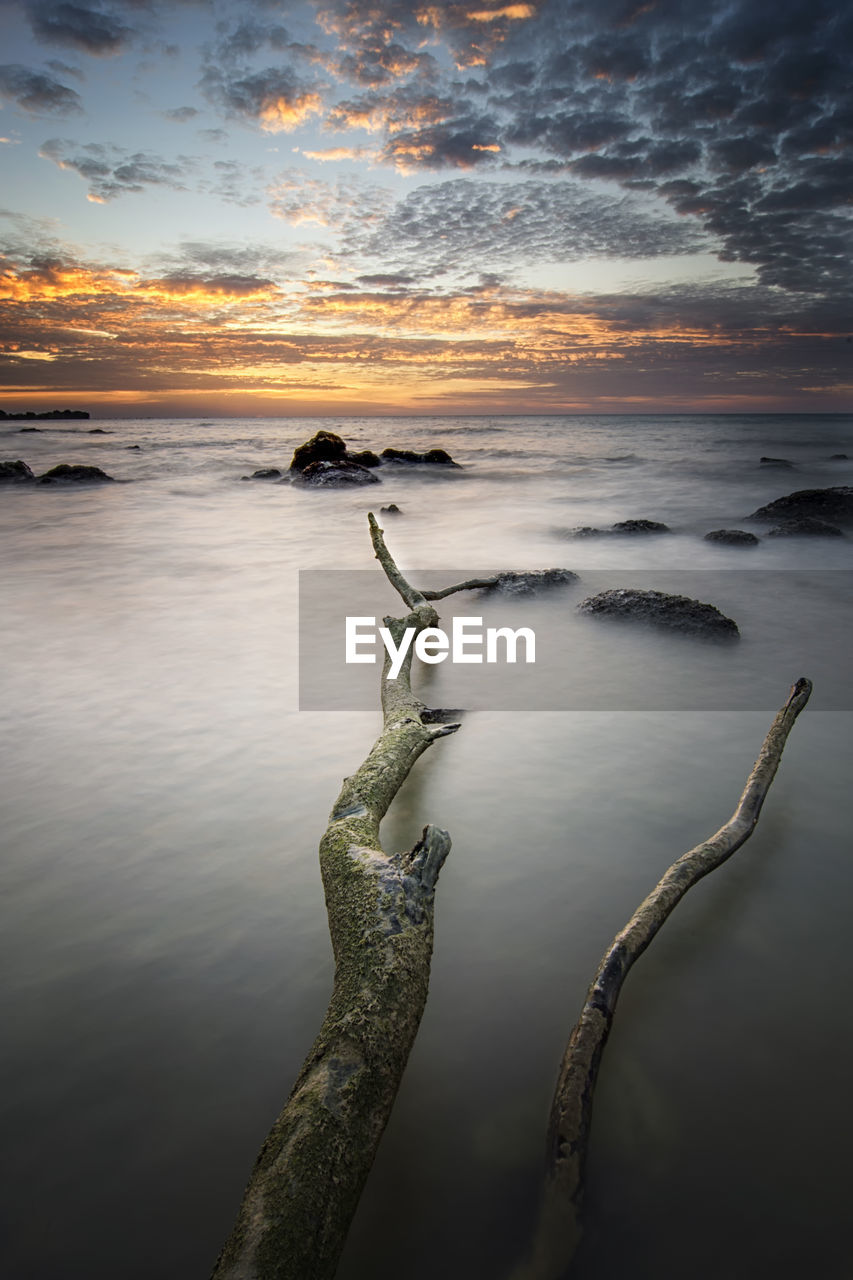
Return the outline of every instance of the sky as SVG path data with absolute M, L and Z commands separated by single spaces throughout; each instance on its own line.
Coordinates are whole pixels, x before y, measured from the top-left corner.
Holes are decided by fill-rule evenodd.
M 102 416 L 637 412 L 848 412 L 852 405 L 853 7 L 842 0 L 487 0 L 442 4 L 414 0 L 0 0 L 0 406 L 7 411 L 80 407 Z

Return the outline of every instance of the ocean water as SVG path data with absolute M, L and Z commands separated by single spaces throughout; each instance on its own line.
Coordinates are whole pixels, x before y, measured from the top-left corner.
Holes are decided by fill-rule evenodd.
M 13 1280 L 182 1280 L 209 1275 L 256 1155 L 321 1021 L 333 976 L 316 847 L 341 780 L 364 756 L 378 729 L 375 669 L 359 669 L 366 692 L 339 710 L 311 710 L 318 652 L 299 652 L 299 571 L 374 569 L 365 512 L 396 501 L 405 514 L 384 527 L 403 569 L 453 580 L 483 569 L 565 567 L 581 575 L 577 588 L 508 608 L 540 636 L 549 685 L 519 685 L 532 671 L 432 667 L 423 686 L 433 704 L 476 707 L 419 762 L 383 826 L 387 847 L 410 847 L 427 820 L 449 828 L 454 845 L 438 886 L 430 1002 L 339 1270 L 339 1280 L 504 1280 L 530 1238 L 549 1106 L 561 1052 L 602 950 L 669 864 L 728 818 L 774 713 L 799 675 L 815 680 L 753 839 L 723 868 L 693 890 L 627 980 L 598 1085 L 588 1175 L 588 1223 L 577 1280 L 613 1280 L 626 1272 L 662 1280 L 853 1275 L 848 1199 L 853 976 L 849 947 L 852 710 L 849 636 L 853 539 L 768 538 L 749 550 L 711 546 L 701 536 L 794 489 L 853 483 L 853 420 L 839 416 L 749 416 L 354 419 L 124 420 L 0 427 L 3 458 L 24 458 L 38 473 L 59 462 L 93 462 L 124 483 L 94 488 L 5 488 L 0 496 L 2 564 L 2 932 L 2 1129 L 6 1154 L 0 1228 L 0 1274 Z M 341 432 L 353 447 L 446 447 L 463 467 L 451 472 L 383 468 L 381 487 L 321 492 L 239 478 L 267 465 L 286 470 L 293 448 L 322 426 Z M 739 644 L 719 647 L 582 618 L 573 607 L 584 595 L 609 585 L 658 587 L 712 601 L 740 624 Z M 641 539 L 567 539 L 561 531 L 631 518 L 663 520 L 674 532 Z M 465 596 L 457 607 L 490 618 L 494 604 Z M 762 454 L 791 460 L 791 470 L 759 465 Z

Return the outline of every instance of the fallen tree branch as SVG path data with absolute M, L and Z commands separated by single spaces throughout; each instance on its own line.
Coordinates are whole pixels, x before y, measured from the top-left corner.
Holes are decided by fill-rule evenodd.
M 620 992 L 627 973 L 689 889 L 725 861 L 749 838 L 756 826 L 765 797 L 774 778 L 788 734 L 812 692 L 811 682 L 804 678 L 797 681 L 772 724 L 731 819 L 710 838 L 681 856 L 669 869 L 609 946 L 589 987 L 581 1014 L 573 1029 L 562 1060 L 550 1116 L 547 1142 L 548 1162 L 537 1230 L 530 1259 L 516 1274 L 519 1280 L 557 1280 L 565 1274 L 580 1240 L 584 1173 L 596 1080 Z
M 320 844 L 320 861 L 336 968 L 332 996 L 321 1029 L 285 1105 L 260 1151 L 233 1230 L 213 1270 L 216 1280 L 330 1280 L 392 1106 L 425 1006 L 433 942 L 433 897 L 437 877 L 451 846 L 448 833 L 430 825 L 409 853 L 387 854 L 380 845 L 379 824 L 417 758 L 438 738 L 455 731 L 459 724 L 438 724 L 411 690 L 411 646 L 396 680 L 385 679 L 390 665 L 387 654 L 381 677 L 383 730 L 363 763 L 342 785 Z M 401 619 L 385 619 L 398 644 L 407 625 L 420 630 L 439 621 L 434 609 L 397 569 L 372 514 L 368 517 L 376 558 L 412 613 Z

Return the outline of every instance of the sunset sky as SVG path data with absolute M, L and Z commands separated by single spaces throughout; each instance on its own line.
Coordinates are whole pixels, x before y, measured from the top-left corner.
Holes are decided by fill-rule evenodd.
M 80 407 L 105 414 L 281 414 L 725 410 L 848 411 L 853 387 L 851 298 L 853 186 L 853 7 L 838 0 L 544 0 L 431 4 L 426 0 L 78 0 L 4 0 L 0 11 L 2 408 Z

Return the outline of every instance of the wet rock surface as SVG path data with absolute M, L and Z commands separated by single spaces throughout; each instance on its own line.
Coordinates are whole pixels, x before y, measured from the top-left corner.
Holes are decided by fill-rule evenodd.
M 794 469 L 794 465 L 790 460 L 766 456 L 760 457 L 760 465 L 764 467 L 770 467 L 784 469 Z
M 576 582 L 580 579 L 575 572 L 558 568 L 541 570 L 525 571 L 507 571 L 496 575 L 495 583 L 482 589 L 485 594 L 517 597 L 530 596 L 543 591 L 565 586 Z
M 399 515 L 403 514 L 403 513 L 396 503 L 390 503 L 389 505 L 380 507 L 380 514 Z
M 313 463 L 323 461 L 333 461 L 344 458 L 346 451 L 346 443 L 339 435 L 322 429 L 295 450 L 289 467 L 292 472 L 303 472 Z
M 271 467 L 269 468 L 263 468 L 255 470 L 250 476 L 244 476 L 240 478 L 243 480 L 273 480 L 282 478 L 282 472 L 277 468 Z
M 806 517 L 837 524 L 853 524 L 853 486 L 836 486 L 828 488 L 799 490 L 784 496 L 759 508 L 746 518 L 750 520 L 787 523 L 794 519 Z
M 742 530 L 720 529 L 711 531 L 704 535 L 704 540 L 718 544 L 733 546 L 757 546 L 760 540 L 754 533 Z
M 80 464 L 60 464 L 37 478 L 40 484 L 69 484 L 114 482 L 114 478 L 96 466 Z
M 23 460 L 0 461 L 0 483 L 6 484 L 34 483 L 36 477 L 28 465 Z
M 344 458 L 335 461 L 323 460 L 310 463 L 305 469 L 298 472 L 293 482 L 303 486 L 329 488 L 338 488 L 379 483 L 379 477 L 371 470 Z
M 768 537 L 802 536 L 819 537 L 844 537 L 843 531 L 836 526 L 815 518 L 803 516 L 786 522 L 769 530 L 767 534 Z
M 448 452 L 440 448 L 434 448 L 422 453 L 411 450 L 388 447 L 381 451 L 381 459 L 386 462 L 395 462 L 416 465 L 431 465 L 457 467 L 459 465 L 452 458 Z
M 581 602 L 577 607 L 580 611 L 591 615 L 629 621 L 639 621 L 686 635 L 719 639 L 733 639 L 739 636 L 737 624 L 718 610 L 715 606 L 686 597 L 652 590 L 626 589 L 614 589 L 602 592 Z
M 641 536 L 649 534 L 671 533 L 672 531 L 665 523 L 644 519 L 630 519 L 613 524 L 608 530 L 589 526 L 573 528 L 561 528 L 553 531 L 559 536 L 570 539 L 593 537 L 626 536 Z

